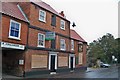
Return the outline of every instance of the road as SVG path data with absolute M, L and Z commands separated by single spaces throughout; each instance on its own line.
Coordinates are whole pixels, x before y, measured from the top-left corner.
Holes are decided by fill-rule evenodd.
M 60 74 L 62 75 L 55 75 L 51 77 L 56 78 L 118 78 L 118 68 L 112 67 L 114 68 L 102 68 L 94 69 L 88 68 L 89 70 L 85 72 L 75 72 L 67 74 L 62 74 L 64 75 Z
M 110 68 L 98 68 L 92 69 L 94 68 L 87 68 L 89 69 L 85 72 L 81 72 L 79 71 L 75 72 L 63 73 L 59 74 L 59 73 L 52 75 L 36 75 L 28 77 L 27 78 L 36 78 L 34 80 L 60 80 L 58 79 L 62 80 L 59 78 L 65 78 L 64 80 L 68 80 L 70 79 L 70 80 L 72 79 L 73 80 L 75 79 L 73 78 L 77 78 L 74 80 L 82 80 L 86 79 L 84 80 L 88 79 L 89 80 L 93 79 L 91 80 L 95 79 L 93 80 L 99 80 L 100 77 L 100 80 L 116 80 L 120 80 L 120 79 L 118 79 L 118 75 L 120 78 L 120 67 L 118 71 L 118 67 L 112 67 Z M 21 80 L 25 79 L 26 80 L 26 78 L 23 78 Z M 47 78 L 45 79 L 43 79 L 43 78 Z M 39 79 L 41 78 L 42 78 L 42 79 Z M 82 79 L 80 79 L 81 77 Z M 67 78 L 68 78 L 70 78 L 68 79 Z

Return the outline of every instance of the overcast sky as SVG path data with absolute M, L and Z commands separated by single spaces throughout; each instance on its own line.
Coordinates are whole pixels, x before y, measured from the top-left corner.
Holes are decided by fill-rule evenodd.
M 77 31 L 79 35 L 85 39 L 88 43 L 93 42 L 91 41 L 96 40 L 100 37 L 101 37 L 107 33 L 111 33 L 116 39 L 118 36 L 118 0 L 41 0 L 47 3 L 53 7 L 57 12 L 64 11 L 64 13 L 67 19 L 69 19 L 71 22 L 75 22 L 77 26 L 74 28 L 73 29 Z

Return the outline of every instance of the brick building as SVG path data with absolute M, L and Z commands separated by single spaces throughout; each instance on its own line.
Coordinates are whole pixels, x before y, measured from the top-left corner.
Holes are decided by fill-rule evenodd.
M 2 9 L 1 13 L 2 13 L 1 19 L 0 23 L 1 21 L 1 26 L 0 26 L 2 30 L 2 35 L 1 35 L 2 40 L 0 40 L 2 49 L 2 68 L 3 72 L 7 73 L 11 72 L 13 74 L 17 74 L 22 73 L 21 71 L 22 69 L 23 68 L 21 62 L 23 62 L 24 56 L 25 47 L 27 42 L 27 33 L 26 33 L 28 30 L 28 21 L 25 16 L 24 16 L 22 11 L 20 9 L 19 5 L 11 3 L 4 3 L 3 1 L 2 5 Z M 16 73 L 16 71 L 20 71 L 20 72 Z
M 59 13 L 56 11 L 49 5 L 41 1 L 42 2 L 28 2 L 8 3 L 1 3 L 3 4 L 2 19 L 2 40 L 1 45 L 3 48 L 3 65 L 5 65 L 5 67 L 3 66 L 4 69 L 8 64 L 11 68 L 12 66 L 16 73 L 17 72 L 21 75 L 25 74 L 26 76 L 28 75 L 41 74 L 52 74 L 57 72 L 57 73 L 61 72 L 74 70 L 76 67 L 85 66 L 86 62 L 86 44 L 87 44 L 74 30 L 70 30 L 70 22 L 69 20 L 65 18 L 64 12 L 62 11 Z M 16 32 L 11 38 L 12 33 L 12 28 L 15 27 L 13 30 L 18 31 L 18 33 Z M 82 51 L 78 51 L 78 47 L 82 47 Z M 17 29 L 18 24 L 20 29 Z M 19 46 L 21 46 L 24 48 L 19 48 Z
M 86 51 L 87 51 L 87 42 L 75 30 L 72 30 L 70 31 L 70 35 L 71 35 L 71 47 L 72 47 L 71 49 L 75 53 L 75 57 L 76 57 L 76 67 L 84 66 L 85 67 L 86 66 Z M 72 46 L 73 46 L 73 47 Z

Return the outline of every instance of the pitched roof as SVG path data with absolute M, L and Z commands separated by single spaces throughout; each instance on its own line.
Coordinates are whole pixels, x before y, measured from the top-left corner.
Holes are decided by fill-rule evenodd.
M 16 18 L 22 20 L 26 22 L 28 22 L 28 21 L 22 12 L 17 5 L 18 4 L 14 4 L 14 2 L 2 2 L 2 12 L 1 10 L 2 13 Z
M 78 40 L 82 42 L 87 42 L 74 30 L 70 30 L 71 39 L 72 38 Z
M 51 12 L 52 13 L 53 13 L 62 18 L 68 21 L 70 20 L 68 20 L 64 17 L 61 15 L 54 9 L 48 4 L 42 1 L 36 2 L 31 0 L 31 2 L 39 6 L 40 7 L 41 7 Z

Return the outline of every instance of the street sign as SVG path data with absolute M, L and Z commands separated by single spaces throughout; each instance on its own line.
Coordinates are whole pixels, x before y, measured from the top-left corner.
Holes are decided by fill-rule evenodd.
M 46 35 L 45 40 L 55 40 L 55 32 L 46 32 Z

